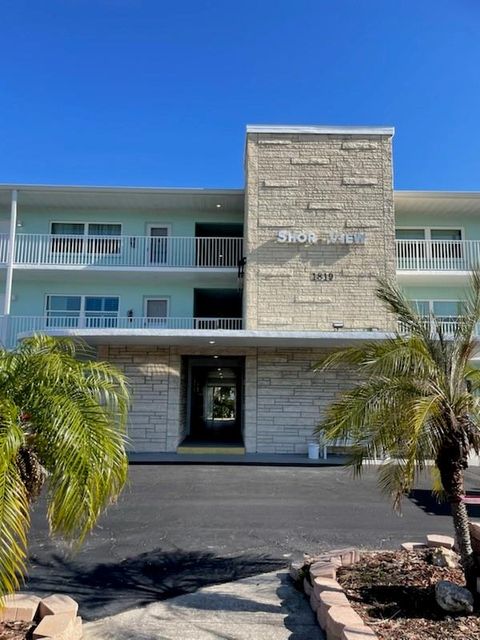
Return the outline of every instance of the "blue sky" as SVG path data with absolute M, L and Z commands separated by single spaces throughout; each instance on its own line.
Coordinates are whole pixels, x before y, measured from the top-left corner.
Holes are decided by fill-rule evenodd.
M 2 37 L 0 41 L 0 182 L 207 187 L 242 187 L 244 134 L 246 123 L 333 124 L 378 124 L 395 126 L 394 153 L 395 186 L 399 189 L 480 190 L 480 2 L 476 0 L 113 0 L 4 0 L 2 4 Z

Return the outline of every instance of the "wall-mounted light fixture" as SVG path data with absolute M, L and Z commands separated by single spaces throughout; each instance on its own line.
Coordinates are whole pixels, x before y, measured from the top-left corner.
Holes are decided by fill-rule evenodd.
M 340 321 L 336 321 L 332 323 L 332 326 L 335 331 L 337 331 L 343 328 L 344 327 L 344 323 Z

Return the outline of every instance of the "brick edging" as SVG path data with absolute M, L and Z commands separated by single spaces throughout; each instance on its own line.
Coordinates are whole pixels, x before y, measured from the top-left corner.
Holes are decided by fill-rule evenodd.
M 309 599 L 311 608 L 316 614 L 319 625 L 325 632 L 328 640 L 372 640 L 379 637 L 375 633 L 354 610 L 346 596 L 345 591 L 336 578 L 338 568 L 354 564 L 360 560 L 360 552 L 354 548 L 346 548 L 327 552 L 311 557 L 306 555 L 304 561 L 301 565 L 293 563 L 290 568 L 290 573 L 293 579 L 297 582 Z M 424 542 L 403 542 L 399 548 L 409 552 L 424 548 L 436 548 L 441 547 L 452 550 L 455 542 L 453 537 L 434 534 L 428 534 Z M 470 529 L 473 542 L 480 548 L 480 524 L 470 522 Z
M 336 574 L 339 567 L 352 565 L 360 560 L 360 552 L 354 548 L 345 548 L 324 553 L 312 558 L 307 558 L 297 578 L 303 576 L 301 584 L 305 593 L 309 598 L 311 607 L 316 615 L 319 625 L 326 634 L 328 640 L 373 640 L 379 638 L 372 629 L 364 623 L 361 617 L 355 612 L 348 599 L 343 588 L 336 579 Z
M 83 636 L 82 619 L 78 615 L 78 603 L 69 596 L 62 594 L 53 594 L 44 598 L 28 593 L 16 593 L 5 597 L 3 606 L 0 610 L 0 621 L 9 621 L 35 622 L 36 626 L 31 633 L 32 640 L 66 640 L 81 640 Z

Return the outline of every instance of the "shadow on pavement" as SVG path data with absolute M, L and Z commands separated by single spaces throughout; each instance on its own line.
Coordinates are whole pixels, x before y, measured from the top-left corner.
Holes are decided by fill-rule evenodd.
M 431 515 L 450 516 L 451 512 L 450 505 L 446 502 L 438 502 L 432 494 L 431 490 L 426 490 L 416 489 L 411 491 L 408 497 L 412 502 L 425 512 Z M 468 513 L 471 518 L 480 518 L 480 505 L 467 505 L 467 509 Z M 469 491 L 469 494 L 474 492 Z
M 322 640 L 324 636 L 318 625 L 316 616 L 311 609 L 309 600 L 302 591 L 298 590 L 288 574 L 284 573 L 281 578 L 281 583 L 277 590 L 277 594 L 281 603 L 282 610 L 287 614 L 283 621 L 285 628 L 291 632 L 288 640 Z
M 408 499 L 425 512 L 431 515 L 438 515 L 447 516 L 451 515 L 450 507 L 448 503 L 444 502 L 438 502 L 431 490 L 425 489 L 415 489 L 410 492 Z
M 81 614 L 87 620 L 94 620 L 98 618 L 117 614 L 129 609 L 193 592 L 202 587 L 231 581 L 275 570 L 286 566 L 284 561 L 261 555 L 244 555 L 232 557 L 218 557 L 211 553 L 178 551 L 163 551 L 159 548 L 119 562 L 104 563 L 89 567 L 58 554 L 52 555 L 48 563 L 32 556 L 31 561 L 32 568 L 26 588 L 41 596 L 55 592 L 66 592 L 79 602 Z

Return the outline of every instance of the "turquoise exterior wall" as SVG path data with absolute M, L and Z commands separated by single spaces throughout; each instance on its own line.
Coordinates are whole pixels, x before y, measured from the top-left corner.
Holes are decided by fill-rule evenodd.
M 438 228 L 463 229 L 463 240 L 480 240 L 480 219 L 470 216 L 465 215 L 461 216 L 455 216 L 450 218 L 445 216 L 418 214 L 404 214 L 396 212 L 396 226 L 401 227 L 422 228 L 427 227 Z
M 11 309 L 11 315 L 18 316 L 43 316 L 45 311 L 45 299 L 48 294 L 73 295 L 96 295 L 119 296 L 119 317 L 125 317 L 130 309 L 135 317 L 141 317 L 145 315 L 144 306 L 146 298 L 169 298 L 169 317 L 193 317 L 194 288 L 216 288 L 210 281 L 202 279 L 201 274 L 195 277 L 194 282 L 175 282 L 171 280 L 163 282 L 140 278 L 135 282 L 122 282 L 121 275 L 111 276 L 108 281 L 103 277 L 94 281 L 90 278 L 82 283 L 81 275 L 75 274 L 72 279 L 71 273 L 66 272 L 63 281 L 57 279 L 53 280 L 14 281 L 13 292 L 14 298 Z M 235 288 L 235 280 L 232 278 L 231 288 Z M 223 284 L 217 287 L 224 290 L 227 286 Z M 216 315 L 212 308 L 212 316 Z
M 222 211 L 221 216 L 217 213 L 200 212 L 196 213 L 190 211 L 173 213 L 153 211 L 149 212 L 143 211 L 100 211 L 96 212 L 88 211 L 63 210 L 56 213 L 48 212 L 38 212 L 30 210 L 19 210 L 18 218 L 22 225 L 18 230 L 18 234 L 50 234 L 50 222 L 77 222 L 118 223 L 122 225 L 122 235 L 132 235 L 141 236 L 148 235 L 148 224 L 165 224 L 170 226 L 170 235 L 175 236 L 195 236 L 195 223 L 243 223 L 243 212 L 236 212 Z
M 465 286 L 443 286 L 439 285 L 435 286 L 424 286 L 404 286 L 403 289 L 409 299 L 414 300 L 464 300 L 466 295 Z

